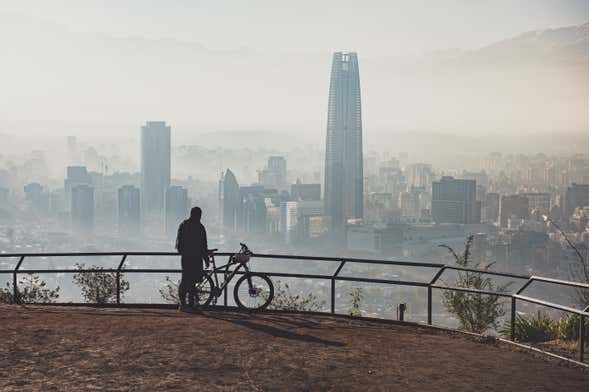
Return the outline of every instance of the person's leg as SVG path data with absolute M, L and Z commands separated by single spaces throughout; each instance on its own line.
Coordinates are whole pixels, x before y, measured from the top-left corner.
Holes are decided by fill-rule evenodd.
M 185 306 L 186 305 L 187 285 L 188 281 L 188 277 L 185 269 L 183 269 L 182 274 L 181 280 L 179 285 L 178 290 L 179 301 L 181 306 Z

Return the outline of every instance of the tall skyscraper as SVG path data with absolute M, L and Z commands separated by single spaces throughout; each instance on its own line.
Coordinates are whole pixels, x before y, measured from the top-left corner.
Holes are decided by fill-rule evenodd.
M 330 229 L 334 232 L 341 232 L 346 223 L 347 219 L 363 218 L 363 159 L 361 97 L 357 54 L 353 52 L 336 52 L 333 56 L 328 104 L 327 134 L 326 142 L 324 200 L 325 206 L 325 213 L 330 219 Z
M 94 188 L 88 185 L 78 185 L 73 188 L 71 193 L 71 208 L 72 228 L 75 233 L 88 235 L 94 231 L 95 216 L 94 195 Z
M 147 122 L 141 129 L 141 211 L 146 216 L 159 218 L 161 219 L 164 206 L 165 193 L 170 184 L 171 170 L 171 128 L 164 122 L 155 121 Z
M 64 180 L 65 202 L 66 202 L 65 207 L 69 210 L 71 206 L 72 202 L 72 189 L 79 185 L 92 185 L 92 180 L 90 174 L 85 166 L 68 166 L 67 168 L 66 179 Z
M 119 235 L 134 236 L 139 234 L 140 230 L 140 189 L 131 185 L 125 185 L 118 189 L 118 209 Z
M 443 176 L 440 181 L 433 182 L 432 187 L 432 214 L 433 220 L 437 223 L 446 223 L 469 224 L 480 222 L 480 203 L 477 203 L 476 196 L 476 180 L 455 179 L 449 176 Z
M 220 208 L 222 215 L 223 226 L 228 229 L 233 230 L 237 230 L 239 212 L 240 212 L 241 203 L 240 190 L 239 185 L 235 176 L 230 169 L 227 169 L 220 181 L 219 191 L 220 191 L 219 200 Z
M 172 238 L 176 235 L 179 224 L 185 219 L 187 218 L 189 209 L 189 202 L 187 189 L 180 186 L 171 186 L 166 190 L 165 199 L 165 230 L 167 235 Z

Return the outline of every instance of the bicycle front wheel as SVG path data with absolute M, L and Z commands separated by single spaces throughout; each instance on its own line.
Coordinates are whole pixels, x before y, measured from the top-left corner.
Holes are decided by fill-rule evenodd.
M 265 274 L 253 273 L 245 273 L 236 283 L 234 290 L 234 298 L 238 307 L 251 310 L 263 310 L 270 304 L 274 296 L 274 288 L 271 280 Z
M 213 296 L 213 292 L 214 284 L 212 278 L 208 275 L 204 275 L 202 282 L 196 284 L 194 289 L 196 294 L 195 303 L 201 306 L 206 306 L 210 304 L 212 300 Z

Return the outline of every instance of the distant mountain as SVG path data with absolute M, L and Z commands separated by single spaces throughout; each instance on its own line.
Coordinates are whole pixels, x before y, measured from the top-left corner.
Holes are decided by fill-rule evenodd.
M 532 31 L 526 32 L 510 38 L 473 50 L 466 50 L 452 49 L 436 52 L 434 57 L 443 62 L 473 64 L 494 66 L 498 64 L 516 65 L 514 64 L 527 65 L 574 64 L 585 63 L 589 61 L 589 22 L 582 25 Z

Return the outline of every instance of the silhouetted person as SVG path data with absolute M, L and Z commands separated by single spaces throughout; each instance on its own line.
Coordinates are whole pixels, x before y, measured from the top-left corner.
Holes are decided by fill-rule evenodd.
M 189 218 L 185 220 L 179 225 L 176 243 L 176 248 L 181 255 L 182 275 L 179 291 L 180 309 L 185 311 L 186 307 L 186 294 L 189 298 L 188 301 L 190 307 L 194 307 L 196 294 L 195 285 L 203 280 L 203 260 L 209 266 L 206 229 L 201 222 L 202 211 L 198 206 L 191 209 Z

